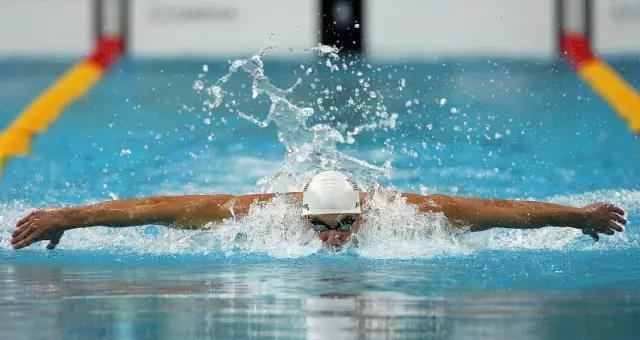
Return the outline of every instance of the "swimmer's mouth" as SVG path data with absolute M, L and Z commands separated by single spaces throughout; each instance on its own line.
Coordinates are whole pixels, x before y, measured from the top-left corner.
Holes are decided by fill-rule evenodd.
M 323 241 L 324 249 L 325 249 L 330 252 L 338 252 L 343 251 L 350 248 L 357 248 L 358 246 L 358 240 L 353 233 L 344 243 L 337 245 L 325 243 Z

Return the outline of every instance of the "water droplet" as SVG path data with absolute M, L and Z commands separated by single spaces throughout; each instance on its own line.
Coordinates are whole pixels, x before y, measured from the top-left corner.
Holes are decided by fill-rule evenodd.
M 193 89 L 197 91 L 200 91 L 204 89 L 204 82 L 201 80 L 195 80 L 193 84 Z

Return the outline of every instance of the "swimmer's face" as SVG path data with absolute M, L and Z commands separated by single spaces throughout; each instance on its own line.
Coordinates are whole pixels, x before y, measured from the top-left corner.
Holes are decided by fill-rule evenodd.
M 346 221 L 353 221 L 352 226 L 350 231 L 341 231 L 337 229 L 329 229 L 325 231 L 317 232 L 316 233 L 324 243 L 334 246 L 340 246 L 344 245 L 352 234 L 359 231 L 363 221 L 362 214 L 317 214 L 313 215 L 302 216 L 303 223 L 309 228 L 313 228 L 313 224 L 311 221 L 321 222 L 327 226 L 333 228 L 339 228 L 342 223 Z

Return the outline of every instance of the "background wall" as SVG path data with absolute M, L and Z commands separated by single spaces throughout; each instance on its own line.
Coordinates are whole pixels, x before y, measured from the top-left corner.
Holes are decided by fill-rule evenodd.
M 374 57 L 450 56 L 468 55 L 553 57 L 556 47 L 555 0 L 484 0 L 480 1 L 454 0 L 365 0 L 364 32 L 366 50 Z M 300 49 L 316 45 L 319 40 L 319 0 L 131 0 L 131 51 L 133 55 L 146 57 L 195 55 L 224 56 L 252 53 L 261 48 L 276 45 L 284 48 L 280 53 L 290 55 L 286 48 Z M 0 55 L 8 56 L 35 55 L 81 55 L 90 50 L 93 33 L 91 0 L 0 0 Z M 611 54 L 640 54 L 640 0 L 594 0 L 594 44 L 599 52 Z
M 79 54 L 89 50 L 92 44 L 93 33 L 92 18 L 92 1 L 84 0 L 0 0 L 0 55 L 48 55 L 55 54 L 62 55 Z
M 593 42 L 598 52 L 605 54 L 636 54 L 640 53 L 640 0 L 593 0 L 594 12 Z
M 555 52 L 554 0 L 485 0 L 479 1 L 457 0 L 380 0 L 367 2 L 368 31 L 369 49 L 373 55 L 400 57 L 409 55 L 461 55 L 470 54 L 493 55 L 521 55 L 551 57 Z
M 307 48 L 317 44 L 317 12 L 319 7 L 317 1 L 305 0 L 269 0 L 265 1 L 245 0 L 217 0 L 213 1 L 191 0 L 172 1 L 166 0 L 134 0 L 132 8 L 132 54 L 149 56 L 174 55 L 225 55 L 243 53 L 253 53 L 262 48 L 274 45 L 298 49 Z

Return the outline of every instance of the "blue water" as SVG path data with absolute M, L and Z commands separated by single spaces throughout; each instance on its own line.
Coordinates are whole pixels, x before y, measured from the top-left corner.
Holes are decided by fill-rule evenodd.
M 629 132 L 624 122 L 563 63 L 497 59 L 428 60 L 403 63 L 357 62 L 345 72 L 330 72 L 314 59 L 287 60 L 265 57 L 265 70 L 273 84 L 285 89 L 301 77 L 304 81 L 290 96 L 294 102 L 319 109 L 322 90 L 342 85 L 344 94 L 360 86 L 358 79 L 364 78 L 390 112 L 398 113 L 396 128 L 362 132 L 353 144 L 338 144 L 340 151 L 379 166 L 389 160 L 393 168 L 391 179 L 381 175 L 376 180 L 404 191 L 542 200 L 574 205 L 609 200 L 626 208 L 630 222 L 624 234 L 606 238 L 596 244 L 576 231 L 553 228 L 531 231 L 494 230 L 471 234 L 411 238 L 403 234 L 402 215 L 389 212 L 388 232 L 371 242 L 334 254 L 315 244 L 283 244 L 278 238 L 281 226 L 270 224 L 274 210 L 294 220 L 279 204 L 265 208 L 216 234 L 164 229 L 152 226 L 119 230 L 101 228 L 68 232 L 56 251 L 46 251 L 41 244 L 18 252 L 9 248 L 9 236 L 16 221 L 27 211 L 40 206 L 67 205 L 143 195 L 260 191 L 258 181 L 280 169 L 286 149 L 278 140 L 276 125 L 261 128 L 220 107 L 210 116 L 202 110 L 202 96 L 191 88 L 206 63 L 209 70 L 203 77 L 211 83 L 227 72 L 228 61 L 124 60 L 87 97 L 70 107 L 34 144 L 32 155 L 11 161 L 0 184 L 0 337 L 127 338 L 184 337 L 267 337 L 352 338 L 356 337 L 515 338 L 633 338 L 640 322 L 640 232 L 637 227 L 640 210 L 638 137 Z M 31 100 L 69 66 L 70 62 L 0 60 L 0 126 L 5 127 Z M 226 87 L 243 111 L 265 118 L 269 102 L 263 97 L 251 100 L 250 82 L 238 74 Z M 312 122 L 357 124 L 361 119 L 343 106 L 349 96 L 335 93 L 328 99 L 340 109 L 333 120 L 313 116 Z M 640 62 L 630 58 L 612 60 L 612 65 L 635 87 L 640 89 Z M 234 231 L 245 226 L 253 244 L 236 241 Z M 405 212 L 401 206 L 389 205 L 388 209 Z

